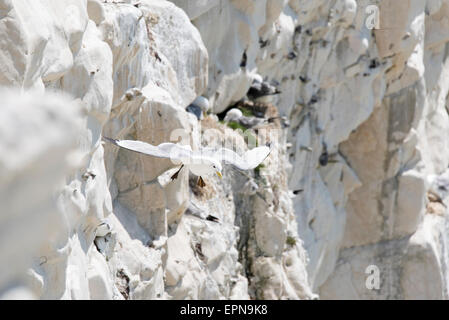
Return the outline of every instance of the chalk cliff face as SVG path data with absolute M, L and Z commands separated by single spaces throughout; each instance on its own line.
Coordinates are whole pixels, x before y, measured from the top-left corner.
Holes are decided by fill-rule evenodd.
M 448 97 L 449 87 L 449 0 L 225 0 L 122 1 L 76 0 L 0 0 L 0 267 L 0 296 L 6 298 L 86 299 L 448 299 L 448 273 L 449 137 Z M 197 150 L 200 146 L 233 145 L 242 153 L 253 136 L 272 145 L 272 152 L 260 168 L 242 173 L 225 165 L 222 179 L 207 176 L 205 189 L 184 169 L 173 182 L 169 178 L 178 168 L 172 161 L 145 157 L 102 142 L 102 136 L 145 141 L 154 144 L 179 140 Z M 220 120 L 231 106 L 256 109 L 277 120 L 264 122 L 256 131 L 239 131 Z M 257 74 L 282 92 L 256 104 L 243 100 Z M 208 99 L 210 109 L 199 119 L 185 108 L 201 95 Z M 370 287 L 372 277 L 379 276 L 379 286 Z

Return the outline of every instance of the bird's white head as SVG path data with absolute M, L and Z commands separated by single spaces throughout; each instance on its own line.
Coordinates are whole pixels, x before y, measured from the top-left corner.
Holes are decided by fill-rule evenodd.
M 259 74 L 255 73 L 257 74 L 253 74 L 249 77 L 252 78 L 253 83 L 262 83 L 263 81 L 263 77 Z
M 213 170 L 218 177 L 221 178 L 222 178 L 222 167 L 220 162 L 214 159 L 211 159 L 211 161 L 210 165 L 211 171 Z
M 226 122 L 232 121 L 236 121 L 243 116 L 243 114 L 241 110 L 237 108 L 232 108 L 227 112 L 225 117 L 224 120 Z
M 202 96 L 198 96 L 192 103 L 192 104 L 196 105 L 201 108 L 203 112 L 207 112 L 210 108 L 209 100 L 206 98 Z
M 196 162 L 195 162 L 189 165 L 190 171 L 194 174 L 198 176 L 204 176 L 208 175 L 215 174 L 221 178 L 222 178 L 222 167 L 221 162 L 211 157 L 205 157 Z

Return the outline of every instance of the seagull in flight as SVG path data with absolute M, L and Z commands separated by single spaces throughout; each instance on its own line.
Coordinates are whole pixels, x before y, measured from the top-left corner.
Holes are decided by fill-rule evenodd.
M 117 140 L 102 136 L 104 139 L 115 145 L 128 150 L 158 158 L 163 158 L 172 160 L 175 164 L 181 164 L 179 170 L 170 178 L 173 180 L 177 178 L 179 173 L 184 166 L 188 168 L 194 175 L 198 176 L 198 186 L 203 187 L 206 185 L 202 177 L 215 173 L 218 177 L 222 178 L 222 162 L 229 164 L 239 170 L 248 170 L 255 169 L 258 165 L 264 161 L 271 151 L 270 147 L 266 146 L 257 147 L 247 151 L 241 156 L 232 150 L 225 148 L 216 149 L 204 147 L 197 151 L 193 151 L 190 146 L 171 143 L 163 143 L 155 146 L 148 143 L 136 140 Z

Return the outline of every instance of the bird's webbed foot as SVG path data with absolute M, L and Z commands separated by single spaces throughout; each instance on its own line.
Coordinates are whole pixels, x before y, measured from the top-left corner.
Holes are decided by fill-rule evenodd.
M 205 182 L 204 181 L 201 176 L 199 176 L 197 184 L 199 186 L 202 188 L 206 186 Z

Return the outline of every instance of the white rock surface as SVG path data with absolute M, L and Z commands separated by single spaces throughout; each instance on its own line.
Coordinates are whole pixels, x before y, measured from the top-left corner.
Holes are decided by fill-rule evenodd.
M 0 94 L 2 98 L 0 112 L 0 201 L 0 253 L 0 263 L 2 270 L 0 277 L 0 294 L 6 299 L 13 296 L 20 298 L 39 297 L 39 292 L 24 287 L 27 268 L 33 263 L 44 263 L 48 258 L 39 255 L 40 249 L 49 245 L 48 240 L 56 242 L 67 237 L 65 232 L 68 216 L 62 214 L 63 209 L 54 200 L 54 193 L 64 185 L 65 177 L 72 174 L 81 161 L 76 137 L 81 132 L 79 104 L 64 96 L 38 93 L 34 91 L 23 94 L 18 90 L 1 88 Z
M 446 48 L 449 41 L 448 0 L 378 0 L 378 28 L 369 30 L 373 1 L 273 0 L 73 1 L 0 1 L 0 86 L 0 97 L 0 265 L 15 266 L 0 274 L 0 298 L 80 299 L 412 299 L 445 299 L 449 298 L 447 230 L 449 131 L 449 61 Z M 101 136 L 142 140 L 155 144 L 173 140 L 194 148 L 223 141 L 245 151 L 245 142 L 256 134 L 231 129 L 215 115 L 240 106 L 245 116 L 262 108 L 268 117 L 284 116 L 289 125 L 276 120 L 264 124 L 258 131 L 259 143 L 272 142 L 273 152 L 258 170 L 242 173 L 225 166 L 222 179 L 206 178 L 206 189 L 200 190 L 184 170 L 173 183 L 169 178 L 178 168 L 170 161 L 146 157 L 102 143 Z M 282 92 L 272 97 L 270 105 L 243 101 L 254 78 L 274 84 Z M 379 269 L 380 288 L 372 291 L 367 286 L 367 268 L 373 265 Z M 200 121 L 184 109 L 193 101 L 210 114 Z

